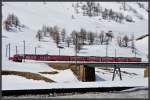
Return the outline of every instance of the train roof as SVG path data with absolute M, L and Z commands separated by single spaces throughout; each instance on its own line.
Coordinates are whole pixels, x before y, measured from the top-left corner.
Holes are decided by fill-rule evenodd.
M 138 57 L 122 57 L 116 56 L 118 57 L 114 57 L 106 56 L 108 57 L 104 56 L 76 56 L 79 57 L 97 57 L 110 58 L 140 58 Z M 67 56 L 71 56 L 69 55 L 55 55 L 41 54 L 36 55 L 34 54 L 25 54 L 25 56 L 62 56 L 66 57 Z M 15 54 L 17 55 L 13 55 L 16 56 L 24 56 L 24 54 Z M 77 57 L 73 55 L 73 56 L 70 57 Z

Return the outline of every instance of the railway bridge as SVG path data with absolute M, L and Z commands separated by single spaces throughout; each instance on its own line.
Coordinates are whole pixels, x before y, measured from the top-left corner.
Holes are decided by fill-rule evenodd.
M 113 81 L 117 73 L 119 76 L 121 81 L 122 79 L 121 72 L 120 68 L 147 68 L 146 76 L 147 75 L 148 77 L 148 69 L 150 65 L 148 62 L 91 62 L 75 61 L 36 61 L 40 63 L 41 62 L 47 63 L 48 64 L 52 66 L 58 65 L 61 66 L 67 66 L 71 68 L 74 67 L 76 69 L 75 73 L 79 80 L 87 82 L 85 81 L 95 81 L 95 68 L 111 68 L 115 69 L 113 71 L 112 81 Z

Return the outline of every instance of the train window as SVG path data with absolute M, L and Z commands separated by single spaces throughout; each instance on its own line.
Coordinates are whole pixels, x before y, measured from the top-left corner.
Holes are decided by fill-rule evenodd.
M 38 54 L 36 57 L 37 61 L 39 58 Z
M 36 56 L 34 56 L 34 59 L 36 59 Z
M 27 57 L 26 55 L 26 59 L 29 59 L 28 55 Z
M 28 56 L 27 55 L 28 59 L 32 59 L 30 58 L 32 57 Z
M 47 57 L 47 56 L 44 56 L 46 61 Z

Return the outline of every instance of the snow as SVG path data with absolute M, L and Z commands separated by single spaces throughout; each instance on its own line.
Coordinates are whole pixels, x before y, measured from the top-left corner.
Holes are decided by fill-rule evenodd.
M 143 61 L 148 61 L 147 56 L 148 58 L 148 42 L 147 44 L 148 40 L 148 37 L 145 38 L 141 40 L 137 41 L 136 42 L 135 44 L 137 49 L 139 50 L 141 55 L 139 55 L 139 56 L 143 55 L 142 56 Z
M 131 86 L 136 87 L 142 87 L 140 86 L 148 87 L 148 82 L 147 84 L 148 79 L 149 78 L 147 78 L 143 80 L 142 81 L 144 82 L 139 82 L 137 85 L 136 82 L 134 80 L 126 81 L 122 80 L 124 81 L 109 81 L 93 82 L 78 82 L 62 83 L 49 83 L 42 81 L 28 80 L 19 76 L 9 75 L 7 76 L 2 76 L 2 90 L 15 90 L 32 89 L 46 89 L 63 88 L 84 88 L 101 87 L 122 87 L 120 86 L 129 87 Z
M 48 2 L 45 4 L 44 4 L 40 2 L 29 2 L 31 3 L 25 2 L 4 2 L 3 11 L 2 9 L 3 16 L 3 20 L 5 20 L 6 16 L 10 13 L 14 13 L 18 16 L 22 23 L 23 23 L 32 29 L 36 30 L 40 29 L 42 25 L 51 25 L 49 26 L 59 25 L 61 29 L 62 28 L 66 28 L 68 33 L 75 29 L 78 30 L 82 27 L 88 30 L 96 32 L 96 30 L 100 31 L 101 30 L 111 30 L 114 32 L 126 32 L 131 33 L 133 32 L 137 34 L 135 35 L 138 35 L 149 32 L 148 31 L 148 24 L 147 20 L 138 21 L 138 20 L 134 23 L 118 24 L 120 23 L 110 22 L 102 20 L 102 22 L 91 18 L 80 15 L 75 14 L 74 9 L 73 11 L 72 4 L 74 2 Z M 121 12 L 120 9 L 121 4 L 114 2 L 100 2 L 100 4 L 103 8 L 103 9 L 107 7 L 108 8 Z M 143 14 L 146 17 L 144 18 L 148 18 L 148 13 L 145 11 L 141 10 L 141 8 L 138 8 L 138 12 Z M 133 3 L 127 3 L 127 4 L 137 8 L 137 4 L 136 5 L 134 1 Z M 137 28 L 136 29 L 135 25 L 141 25 L 142 23 L 143 27 Z M 71 18 L 72 15 L 75 15 L 75 19 L 74 20 L 72 19 Z M 136 15 L 131 14 L 131 16 L 133 16 L 134 17 Z M 42 19 L 43 20 L 38 20 L 38 19 Z M 55 8 L 56 6 L 56 10 Z
M 125 82 L 131 81 L 135 81 L 139 83 L 140 81 L 140 83 L 143 82 L 138 80 L 143 80 L 144 74 L 144 69 L 142 68 L 138 69 L 132 68 L 121 68 L 120 71 L 121 69 L 121 73 L 123 81 L 127 81 Z M 108 81 L 112 80 L 113 73 L 110 73 L 110 72 L 106 70 L 107 71 L 100 69 L 96 68 L 95 71 L 96 69 L 95 75 L 96 73 L 96 81 Z M 120 81 L 120 79 L 118 75 L 117 74 L 114 80 L 116 81 Z M 128 74 L 122 72 L 126 71 Z M 135 75 L 136 74 L 138 75 Z
M 20 63 L 9 61 L 7 62 L 5 62 L 7 63 L 3 65 L 6 65 L 2 67 L 2 70 L 7 70 L 20 71 L 31 72 L 35 73 L 47 71 L 45 72 L 58 71 L 54 69 L 43 63 L 38 64 L 40 63 L 26 63 L 28 62 L 24 63 Z
M 23 39 L 26 40 L 26 53 L 30 53 L 33 54 L 34 52 L 35 47 L 41 46 L 40 47 L 42 48 L 37 48 L 37 53 L 42 54 L 59 54 L 59 50 L 56 46 L 52 39 L 46 38 L 48 39 L 44 39 L 49 42 L 39 42 L 35 39 L 36 31 L 42 27 L 42 25 L 48 25 L 52 26 L 57 25 L 61 28 L 66 28 L 68 35 L 74 29 L 79 31 L 82 27 L 88 30 L 89 31 L 97 32 L 103 30 L 107 32 L 108 30 L 112 30 L 112 31 L 116 36 L 120 33 L 125 34 L 135 34 L 135 38 L 143 34 L 147 34 L 148 32 L 148 23 L 146 19 L 144 20 L 136 20 L 135 23 L 129 23 L 127 22 L 122 24 L 111 21 L 111 22 L 104 20 L 99 21 L 97 18 L 91 18 L 84 16 L 75 14 L 75 13 L 72 7 L 71 7 L 73 2 L 64 2 L 60 3 L 56 2 L 49 2 L 45 4 L 38 2 L 31 3 L 25 2 L 4 2 L 3 11 L 2 9 L 3 17 L 3 21 L 4 21 L 8 14 L 12 13 L 16 14 L 21 21 L 21 22 L 29 27 L 28 29 L 24 29 L 23 32 L 7 32 L 4 30 L 2 30 L 4 36 L 8 36 L 6 37 L 8 38 L 2 39 L 3 45 L 3 51 L 5 51 L 5 45 L 9 43 L 10 41 L 11 45 L 11 49 L 15 52 L 15 47 L 17 44 L 19 53 L 23 53 Z M 80 51 L 79 55 L 100 56 L 105 56 L 105 46 L 97 45 L 93 46 L 84 46 L 84 48 L 89 50 L 82 50 Z M 114 56 L 114 50 L 117 49 L 117 55 L 120 56 L 134 56 L 134 54 L 132 54 L 131 49 L 120 48 L 115 45 L 111 45 L 108 49 L 108 55 L 110 56 Z M 120 10 L 121 3 L 112 2 L 100 2 L 100 5 L 104 8 L 109 7 L 107 8 L 111 9 L 122 12 Z M 65 47 L 65 49 L 61 49 L 61 54 L 66 55 L 75 55 L 74 48 L 69 48 Z M 133 3 L 127 3 L 127 5 L 138 8 L 137 7 L 137 5 L 134 1 Z M 141 11 L 141 7 L 137 9 L 139 13 L 144 13 L 147 17 L 147 12 Z M 141 48 L 141 45 L 145 44 L 148 48 L 148 41 L 145 40 L 142 44 L 138 46 Z M 74 20 L 70 18 L 72 14 L 76 15 L 78 17 L 74 19 Z M 144 53 L 148 54 L 147 48 Z M 16 53 L 12 52 L 11 56 Z M 99 53 L 97 55 L 97 52 L 101 52 Z M 133 17 L 135 16 L 131 14 Z M 57 7 L 57 9 L 54 8 Z M 113 41 L 116 42 L 116 40 Z M 135 6 L 132 5 L 134 4 Z
M 42 81 L 38 80 L 38 81 L 30 79 L 27 79 L 20 76 L 10 75 L 6 75 L 8 76 L 2 76 L 2 90 L 9 90 L 24 89 L 28 89 L 36 87 L 40 88 L 44 86 L 48 86 L 49 84 L 49 83 Z
M 76 78 L 75 76 L 71 70 L 69 69 L 65 70 L 64 70 L 58 73 L 59 74 L 49 75 L 48 74 L 42 75 L 49 78 L 57 82 L 58 83 L 63 83 L 74 82 L 78 82 L 77 76 Z
M 56 70 L 49 66 L 45 63 L 35 63 L 27 62 L 20 63 L 9 61 L 6 55 L 6 46 L 9 42 L 11 45 L 11 56 L 15 55 L 15 48 L 17 45 L 19 54 L 23 54 L 23 40 L 27 41 L 26 42 L 26 54 L 34 54 L 35 47 L 41 47 L 37 49 L 37 54 L 44 54 L 57 55 L 59 54 L 59 50 L 54 42 L 51 38 L 47 38 L 43 39 L 48 42 L 39 42 L 35 37 L 38 29 L 41 29 L 42 25 L 48 25 L 52 26 L 57 25 L 61 28 L 66 28 L 68 35 L 74 29 L 78 31 L 82 28 L 84 28 L 89 31 L 98 32 L 102 30 L 106 32 L 111 29 L 116 37 L 119 33 L 124 34 L 135 34 L 135 38 L 148 33 L 148 13 L 145 12 L 134 3 L 128 3 L 128 5 L 133 7 L 141 14 L 145 16 L 143 20 L 137 20 L 136 16 L 133 13 L 129 12 L 120 11 L 120 4 L 115 2 L 111 3 L 107 3 L 103 2 L 99 4 L 104 8 L 107 7 L 114 10 L 118 12 L 123 12 L 130 15 L 135 18 L 135 23 L 131 23 L 125 22 L 121 24 L 111 21 L 101 20 L 97 17 L 91 18 L 84 16 L 75 14 L 75 13 L 72 7 L 72 2 L 47 2 L 44 4 L 41 2 L 3 2 L 4 6 L 2 6 L 2 22 L 6 19 L 7 15 L 13 13 L 18 16 L 22 24 L 28 26 L 21 31 L 8 32 L 2 29 L 2 70 L 8 70 L 28 72 L 36 73 L 45 71 L 47 72 L 58 71 L 58 73 L 49 75 L 50 74 L 40 74 L 57 82 L 55 83 L 49 83 L 42 81 L 38 81 L 26 79 L 22 77 L 13 75 L 2 75 L 2 90 L 23 89 L 34 89 L 61 88 L 98 87 L 124 86 L 148 86 L 148 79 L 143 76 L 144 69 L 133 69 L 129 68 L 123 69 L 120 70 L 125 71 L 138 74 L 139 75 L 132 75 L 122 74 L 123 78 L 122 82 L 117 76 L 114 81 L 111 82 L 112 74 L 104 70 L 96 68 L 96 82 L 81 82 L 78 80 L 70 69 L 64 70 Z M 83 56 L 106 56 L 106 45 L 92 45 L 88 46 L 83 46 L 84 49 L 79 52 L 78 55 Z M 116 56 L 127 57 L 131 57 L 135 56 L 131 51 L 131 49 L 127 48 L 121 48 L 115 45 L 116 41 L 117 40 L 113 40 L 113 42 L 108 48 L 108 55 L 114 57 L 115 53 L 114 51 L 116 48 Z M 141 55 L 136 55 L 137 57 L 141 57 L 143 61 L 148 61 L 146 56 L 148 53 L 148 37 L 141 40 L 136 41 L 135 45 Z M 60 55 L 75 55 L 74 45 L 71 45 L 71 47 L 66 47 L 60 50 Z M 70 18 L 74 14 L 75 19 Z

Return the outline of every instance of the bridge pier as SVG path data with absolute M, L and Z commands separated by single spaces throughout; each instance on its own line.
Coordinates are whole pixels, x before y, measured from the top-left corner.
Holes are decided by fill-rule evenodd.
M 117 73 L 119 76 L 121 81 L 122 79 L 121 72 L 120 68 L 147 68 L 144 73 L 144 76 L 147 77 L 148 77 L 149 73 L 148 72 L 149 68 L 147 67 L 149 67 L 149 63 L 134 62 L 126 63 L 119 62 L 115 63 L 117 62 L 112 63 L 106 62 L 108 63 L 102 62 L 97 63 L 93 62 L 94 63 L 84 62 L 76 63 L 72 62 L 70 64 L 70 62 L 68 63 L 64 62 L 66 63 L 62 62 L 52 62 L 48 63 L 50 66 L 56 69 L 60 70 L 71 69 L 74 74 L 78 79 L 84 82 L 94 81 L 96 80 L 95 73 L 95 68 L 96 66 L 101 67 L 112 67 L 110 68 L 114 67 L 113 77 L 112 79 L 113 81 Z
M 89 67 L 86 65 L 80 65 L 79 68 L 80 66 L 79 73 L 79 79 L 84 82 L 85 82 L 95 81 L 95 68 Z
M 122 79 L 122 77 L 120 68 L 115 65 L 113 74 L 112 81 L 114 81 L 114 79 L 116 76 L 116 74 L 118 74 L 120 78 L 121 81 Z
M 76 64 L 49 64 L 50 66 L 56 69 L 61 70 L 69 69 L 70 68 L 74 74 L 75 74 L 78 79 L 79 80 L 83 82 L 86 82 L 95 81 L 95 69 L 93 66 L 92 68 L 87 66 L 88 65 L 80 64 L 76 66 Z
M 145 67 L 144 73 L 144 77 L 148 77 L 149 73 L 148 69 L 149 70 L 148 66 L 146 69 Z

